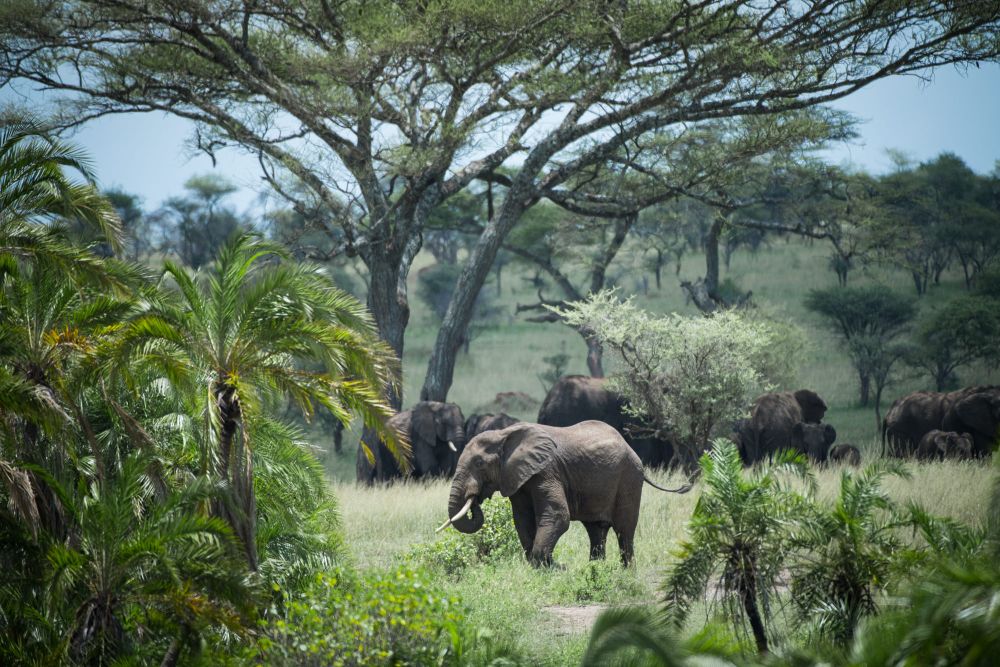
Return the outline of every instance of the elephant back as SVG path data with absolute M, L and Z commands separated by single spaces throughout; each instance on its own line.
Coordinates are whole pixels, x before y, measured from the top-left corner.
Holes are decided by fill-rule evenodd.
M 537 422 L 543 425 L 563 427 L 571 426 L 587 420 L 601 421 L 622 432 L 624 428 L 623 404 L 621 398 L 606 388 L 604 379 L 580 375 L 569 375 L 561 378 L 555 383 L 546 396 L 540 408 Z
M 890 408 L 883 421 L 883 442 L 891 455 L 905 457 L 915 454 L 920 442 L 926 434 L 933 430 L 941 428 L 950 406 L 961 392 L 943 393 L 939 392 L 917 391 L 897 399 Z
M 793 447 L 793 430 L 796 424 L 803 421 L 802 409 L 792 392 L 771 392 L 757 398 L 751 411 L 750 424 L 751 440 L 754 451 L 748 452 L 747 459 L 750 464 L 772 455 L 779 450 Z

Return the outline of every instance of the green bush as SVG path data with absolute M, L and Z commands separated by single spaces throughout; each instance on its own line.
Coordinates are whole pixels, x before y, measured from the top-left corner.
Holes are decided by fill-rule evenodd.
M 260 663 L 274 665 L 333 665 L 340 666 L 382 664 L 437 665 L 448 661 L 460 636 L 459 624 L 464 614 L 456 599 L 446 596 L 431 583 L 430 577 L 418 570 L 403 567 L 383 573 L 369 572 L 359 576 L 340 570 L 318 575 L 302 595 L 288 601 L 279 616 L 263 623 L 262 635 L 250 659 Z
M 510 502 L 505 499 L 486 499 L 481 506 L 484 516 L 484 526 L 475 533 L 468 535 L 452 530 L 435 542 L 418 546 L 411 554 L 411 559 L 425 565 L 438 568 L 451 575 L 458 575 L 468 566 L 478 563 L 488 563 L 510 558 L 521 552 L 521 545 L 514 526 Z
M 609 557 L 605 560 L 589 561 L 580 568 L 573 571 L 572 576 L 561 578 L 559 584 L 564 600 L 582 603 L 595 601 L 606 602 L 641 596 L 644 591 L 643 585 L 637 580 L 634 570 L 622 568 L 617 558 Z

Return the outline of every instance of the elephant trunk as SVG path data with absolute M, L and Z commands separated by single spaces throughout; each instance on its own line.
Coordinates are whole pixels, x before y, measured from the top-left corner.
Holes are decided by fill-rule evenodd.
M 465 446 L 465 433 L 461 421 L 456 421 L 454 425 L 450 426 L 448 430 L 447 437 L 449 444 L 451 445 L 459 451 Z
M 475 490 L 470 490 L 463 477 L 456 476 L 450 491 L 448 509 L 448 517 L 454 517 L 462 509 L 471 496 L 473 500 L 471 510 L 472 515 L 471 520 L 466 514 L 455 519 L 451 524 L 462 533 L 475 533 L 483 527 L 484 517 L 480 504 L 480 500 L 475 494 Z

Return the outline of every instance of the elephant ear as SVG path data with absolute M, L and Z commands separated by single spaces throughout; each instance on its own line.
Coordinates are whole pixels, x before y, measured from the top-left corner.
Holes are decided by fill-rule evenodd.
M 958 401 L 953 408 L 963 425 L 981 433 L 992 435 L 995 431 L 999 399 L 987 393 L 977 393 Z
M 411 411 L 412 415 L 410 421 L 410 436 L 412 445 L 418 442 L 426 443 L 433 447 L 436 441 L 436 420 L 434 412 L 429 406 L 422 404 L 418 404 Z
M 824 427 L 824 435 L 827 445 L 831 445 L 835 441 L 837 436 L 835 428 L 830 424 L 826 424 Z
M 500 493 L 507 498 L 515 493 L 533 476 L 550 466 L 557 446 L 554 440 L 542 429 L 530 426 L 516 429 L 512 429 L 505 439 L 501 456 Z

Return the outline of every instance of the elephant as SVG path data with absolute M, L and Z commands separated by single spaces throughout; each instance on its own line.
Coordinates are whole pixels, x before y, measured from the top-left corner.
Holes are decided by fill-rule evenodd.
M 883 454 L 899 457 L 907 457 L 914 454 L 922 438 L 932 430 L 941 428 L 945 415 L 949 410 L 954 397 L 953 393 L 918 391 L 899 398 L 892 405 L 885 415 L 882 425 L 882 442 Z M 968 430 L 950 428 L 946 430 Z
M 945 431 L 934 429 L 925 434 L 917 446 L 916 453 L 917 458 L 923 460 L 941 460 L 948 459 L 967 460 L 973 457 L 973 438 L 967 433 L 959 433 L 952 431 Z
M 674 447 L 670 440 L 640 435 L 641 425 L 624 413 L 624 399 L 606 388 L 606 379 L 581 375 L 562 376 L 548 392 L 540 408 L 537 420 L 539 424 L 553 426 L 570 426 L 586 420 L 602 421 L 616 429 L 637 454 L 645 467 L 660 467 L 668 465 L 673 457 Z
M 645 478 L 641 461 L 617 430 L 602 421 L 588 420 L 572 426 L 558 427 L 520 422 L 504 429 L 484 432 L 469 441 L 459 460 L 449 493 L 448 520 L 438 530 L 451 525 L 462 533 L 474 533 L 482 527 L 484 519 L 480 504 L 496 492 L 510 499 L 515 527 L 525 555 L 533 565 L 551 565 L 553 549 L 572 521 L 582 521 L 590 537 L 590 559 L 603 559 L 608 528 L 613 529 L 617 537 L 623 565 L 629 566 L 634 552 L 634 539 L 644 481 L 664 491 L 682 493 L 691 489 L 690 485 L 677 489 L 663 489 Z
M 431 401 L 421 401 L 408 410 L 399 412 L 388 420 L 388 424 L 395 432 L 409 441 L 411 448 L 412 466 L 408 476 L 415 478 L 453 475 L 461 447 L 465 446 L 464 417 L 456 404 Z M 376 460 L 380 465 L 378 471 L 373 471 L 364 454 L 359 447 L 358 462 L 358 478 L 362 481 L 373 481 L 376 477 L 383 480 L 404 476 L 388 452 L 379 451 Z M 380 442 L 379 449 L 385 448 Z
M 845 443 L 836 445 L 830 448 L 828 455 L 828 461 L 835 463 L 855 466 L 859 466 L 861 462 L 861 454 L 859 449 L 855 445 Z
M 831 424 L 821 424 L 827 408 L 822 398 L 812 390 L 803 389 L 793 392 L 780 392 L 764 394 L 756 399 L 751 411 L 750 424 L 743 442 L 746 453 L 744 461 L 751 465 L 772 456 L 781 449 L 793 449 L 804 453 L 817 463 L 825 461 L 830 447 L 836 439 L 836 431 Z
M 496 414 L 475 414 L 471 415 L 466 421 L 464 427 L 466 439 L 469 440 L 483 432 L 491 430 L 500 430 L 514 424 L 519 422 L 519 420 L 504 413 Z
M 730 438 L 737 446 L 741 457 L 745 465 L 750 464 L 749 458 L 754 448 L 754 437 L 751 420 L 746 418 L 733 421 Z
M 945 431 L 952 431 L 971 435 L 973 443 L 973 455 L 977 457 L 988 457 L 996 447 L 1000 436 L 1000 386 L 976 386 L 950 393 L 940 428 Z

